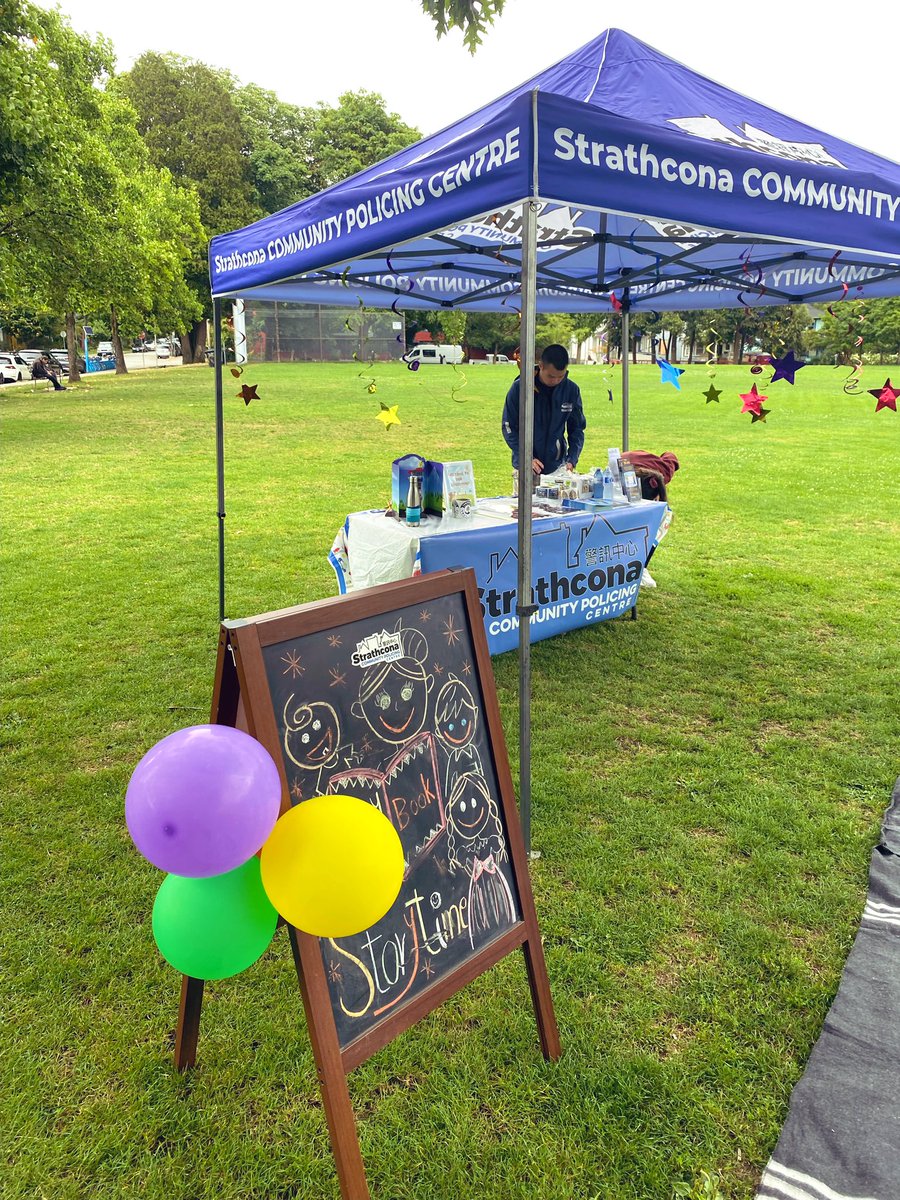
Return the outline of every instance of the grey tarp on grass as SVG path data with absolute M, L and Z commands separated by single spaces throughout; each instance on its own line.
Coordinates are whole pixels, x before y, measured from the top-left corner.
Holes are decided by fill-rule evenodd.
M 895 1200 L 900 1194 L 900 778 L 883 821 L 881 841 L 872 853 L 867 900 L 857 935 L 843 972 L 839 989 L 804 1074 L 793 1091 L 788 1117 L 773 1155 L 765 1171 L 757 1196 L 766 1200 Z

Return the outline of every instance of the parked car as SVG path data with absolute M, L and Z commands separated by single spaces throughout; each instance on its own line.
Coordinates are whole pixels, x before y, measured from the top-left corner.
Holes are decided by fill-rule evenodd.
M 65 349 L 51 349 L 48 354 L 52 361 L 58 368 L 61 374 L 68 375 L 69 371 L 69 364 L 68 351 Z M 86 366 L 83 357 L 77 356 L 76 360 L 79 372 L 85 372 Z
M 15 352 L 27 363 L 30 370 L 36 360 L 42 357 L 45 352 L 38 349 L 29 349 L 21 349 Z
M 485 363 L 490 364 L 494 363 L 505 364 L 509 364 L 511 361 L 507 355 L 503 354 L 487 354 L 482 357 L 474 358 L 470 356 L 469 365 L 473 365 L 477 363 Z
M 102 361 L 107 361 L 115 358 L 115 352 L 111 341 L 99 341 L 97 347 L 96 353 L 95 357 Z
M 414 363 L 455 364 L 463 362 L 464 353 L 461 345 L 439 344 L 418 344 L 402 356 L 402 360 L 408 364 Z
M 165 339 L 160 339 L 155 346 L 155 351 L 157 358 L 167 358 L 171 357 L 171 349 L 167 340 Z
M 0 357 L 0 368 L 2 368 L 2 382 L 15 382 L 30 378 L 30 365 L 16 352 L 1 352 Z

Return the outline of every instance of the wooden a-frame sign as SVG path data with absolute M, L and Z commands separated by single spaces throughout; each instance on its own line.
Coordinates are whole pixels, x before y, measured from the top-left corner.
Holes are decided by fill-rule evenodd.
M 356 938 L 322 939 L 288 928 L 343 1199 L 367 1200 L 369 1194 L 345 1075 L 516 948 L 522 947 L 543 1056 L 556 1060 L 561 1052 L 474 573 L 469 569 L 436 573 L 244 620 L 222 623 L 210 720 L 246 730 L 268 748 L 282 776 L 282 811 L 318 793 L 358 795 L 378 806 L 397 829 L 404 850 L 405 872 L 398 899 L 383 920 Z M 176 1066 L 182 1071 L 195 1064 L 204 982 L 184 976 L 175 1050 Z

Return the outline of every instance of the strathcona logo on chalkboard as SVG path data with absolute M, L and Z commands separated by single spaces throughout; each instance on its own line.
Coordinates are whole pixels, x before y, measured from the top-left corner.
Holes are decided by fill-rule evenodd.
M 390 662 L 403 657 L 403 652 L 401 636 L 398 632 L 392 633 L 383 630 L 365 638 L 357 643 L 357 647 L 351 657 L 352 665 L 360 667 L 370 665 L 377 662 Z

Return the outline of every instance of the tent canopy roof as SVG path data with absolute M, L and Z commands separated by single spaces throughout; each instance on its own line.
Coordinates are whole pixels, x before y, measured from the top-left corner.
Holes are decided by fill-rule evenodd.
M 610 29 L 567 57 L 473 114 L 345 181 L 238 231 L 214 238 L 209 251 L 213 294 L 347 305 L 355 301 L 397 309 L 458 306 L 473 310 L 517 310 L 521 269 L 521 203 L 532 199 L 538 208 L 537 308 L 544 311 L 605 311 L 627 297 L 632 308 L 661 310 L 840 300 L 846 296 L 900 295 L 900 165 L 795 121 L 702 76 L 620 30 Z

